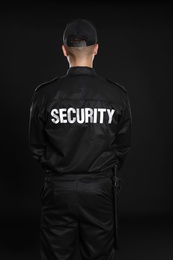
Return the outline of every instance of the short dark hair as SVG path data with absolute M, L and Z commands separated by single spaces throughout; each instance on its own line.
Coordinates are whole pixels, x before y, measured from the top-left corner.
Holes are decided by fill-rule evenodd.
M 78 37 L 78 38 L 74 36 L 75 37 L 71 37 L 69 41 L 70 42 L 70 46 L 79 47 L 87 46 L 86 40 L 84 38 L 80 37 Z

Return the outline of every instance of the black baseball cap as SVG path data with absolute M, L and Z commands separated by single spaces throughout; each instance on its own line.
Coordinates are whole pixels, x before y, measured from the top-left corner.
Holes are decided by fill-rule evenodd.
M 65 28 L 63 35 L 63 44 L 66 46 L 71 47 L 75 47 L 88 46 L 96 44 L 98 41 L 97 32 L 95 26 L 91 21 L 85 19 L 77 18 L 79 19 L 70 20 L 72 21 L 68 22 Z

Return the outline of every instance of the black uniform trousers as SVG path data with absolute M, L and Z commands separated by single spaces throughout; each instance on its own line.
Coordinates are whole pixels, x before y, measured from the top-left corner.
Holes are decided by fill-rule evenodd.
M 106 173 L 92 174 L 68 174 L 58 175 L 52 174 L 46 175 L 43 187 L 41 193 L 41 210 L 40 233 L 40 251 L 42 260 L 73 260 L 75 254 L 77 242 L 77 238 L 79 238 L 79 248 L 82 260 L 113 260 L 115 252 L 114 245 L 114 223 L 113 200 L 111 172 L 104 172 Z

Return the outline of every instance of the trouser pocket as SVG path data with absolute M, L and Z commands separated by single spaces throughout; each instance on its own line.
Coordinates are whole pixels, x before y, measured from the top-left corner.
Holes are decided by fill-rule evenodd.
M 54 193 L 52 188 L 46 180 L 45 183 L 44 183 L 40 193 L 40 201 L 43 206 L 44 203 L 44 205 L 48 203 L 53 197 Z

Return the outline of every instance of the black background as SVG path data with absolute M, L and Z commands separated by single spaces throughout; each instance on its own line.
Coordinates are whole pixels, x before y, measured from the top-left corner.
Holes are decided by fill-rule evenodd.
M 99 50 L 94 62 L 94 67 L 97 73 L 121 84 L 128 90 L 131 104 L 133 124 L 132 147 L 121 171 L 122 187 L 119 197 L 120 241 L 120 249 L 117 253 L 117 260 L 124 259 L 136 260 L 161 259 L 168 260 L 173 258 L 171 254 L 170 246 L 173 241 L 172 232 L 173 200 L 172 145 L 172 120 L 173 116 L 172 97 L 173 88 L 172 73 L 173 58 L 172 53 L 173 42 L 172 5 L 165 2 L 149 3 L 126 2 L 102 3 L 82 1 L 78 2 L 34 1 L 12 2 L 8 1 L 1 4 L 0 13 L 0 32 L 1 100 L 0 118 L 1 122 L 1 177 L 0 186 L 1 250 L 2 260 L 21 259 L 39 259 L 38 244 L 40 208 L 40 192 L 43 181 L 43 173 L 38 165 L 31 156 L 28 146 L 28 126 L 30 101 L 35 88 L 41 83 L 66 73 L 68 63 L 61 50 L 63 31 L 67 22 L 71 19 L 82 17 L 93 21 L 97 28 L 99 40 Z

